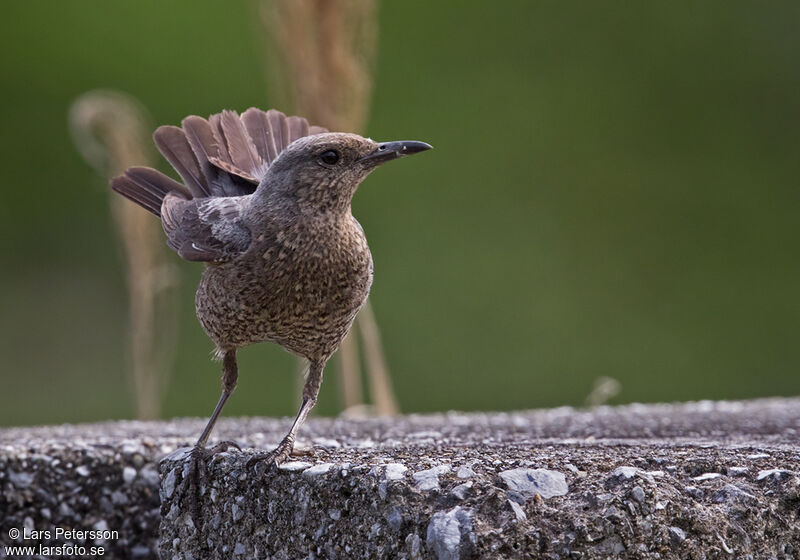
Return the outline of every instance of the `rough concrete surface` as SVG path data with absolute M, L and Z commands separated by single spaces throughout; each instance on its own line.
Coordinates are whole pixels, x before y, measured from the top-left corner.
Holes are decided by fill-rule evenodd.
M 188 467 L 183 453 L 166 454 L 191 443 L 204 421 L 136 422 L 0 430 L 0 544 L 38 544 L 46 539 L 9 540 L 9 528 L 47 529 L 57 527 L 118 530 L 119 537 L 106 541 L 105 558 L 168 558 L 407 558 L 698 558 L 800 558 L 800 399 L 773 399 L 745 402 L 705 402 L 676 405 L 635 405 L 579 410 L 568 408 L 501 414 L 450 414 L 362 420 L 314 419 L 302 431 L 300 443 L 314 448 L 314 456 L 301 456 L 279 469 L 245 465 L 255 449 L 271 448 L 282 437 L 289 420 L 225 419 L 215 436 L 238 441 L 246 450 L 221 453 L 209 462 L 196 516 L 189 509 L 190 495 L 183 480 Z

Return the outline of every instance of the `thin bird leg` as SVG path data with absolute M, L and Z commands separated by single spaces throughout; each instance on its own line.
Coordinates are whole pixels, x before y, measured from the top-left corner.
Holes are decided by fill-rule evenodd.
M 232 447 L 240 449 L 239 445 L 232 441 L 223 441 L 209 449 L 204 447 L 223 408 L 225 403 L 236 387 L 238 376 L 238 367 L 236 361 L 235 350 L 228 350 L 223 356 L 222 393 L 212 415 L 190 454 L 188 468 L 185 477 L 183 492 L 188 493 L 188 507 L 196 527 L 200 527 L 200 512 L 201 482 L 207 478 L 206 465 L 206 460 L 213 455 L 223 452 Z
M 297 433 L 315 404 L 320 390 L 325 362 L 311 362 L 303 389 L 301 406 L 295 419 L 288 433 L 274 450 L 265 454 L 258 454 L 248 461 L 248 467 L 256 462 L 265 461 L 279 465 L 288 458 L 292 451 Z
M 203 449 L 219 417 L 226 402 L 235 389 L 237 384 L 238 376 L 238 369 L 235 350 L 230 350 L 225 352 L 223 359 L 222 394 L 210 418 L 201 435 L 195 445 L 195 449 Z M 219 444 L 213 448 L 214 452 L 222 451 L 228 447 L 240 447 L 234 443 L 225 441 Z M 223 449 L 217 449 L 223 446 Z

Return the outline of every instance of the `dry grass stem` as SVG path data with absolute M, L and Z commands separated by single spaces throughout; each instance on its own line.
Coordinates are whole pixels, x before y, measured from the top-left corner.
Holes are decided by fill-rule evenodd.
M 129 295 L 129 328 L 130 376 L 133 387 L 137 417 L 141 419 L 158 418 L 173 362 L 178 328 L 176 288 L 178 284 L 177 267 L 168 261 L 159 224 L 146 211 L 115 195 L 111 200 L 111 211 L 122 243 L 126 264 L 126 278 Z M 134 98 L 121 92 L 105 91 L 91 91 L 82 95 L 72 103 L 69 114 L 70 128 L 77 148 L 89 164 L 106 180 L 133 165 L 145 165 L 152 161 L 150 134 L 152 127 L 146 111 Z
M 280 60 L 272 58 L 270 66 L 276 74 L 275 84 L 289 86 L 289 96 L 293 111 L 303 115 L 312 122 L 334 130 L 363 132 L 368 117 L 373 83 L 373 74 L 377 44 L 377 6 L 375 0 L 265 0 L 260 3 L 260 14 L 277 48 L 272 51 L 280 54 Z
M 377 48 L 377 2 L 373 0 L 261 0 L 258 5 L 261 19 L 274 43 L 274 48 L 267 49 L 274 85 L 287 89 L 275 91 L 295 113 L 303 115 L 312 122 L 333 130 L 363 132 L 368 118 Z M 399 410 L 391 386 L 389 370 L 381 347 L 379 330 L 368 300 L 356 320 L 353 330 L 361 332 L 364 347 L 366 368 L 375 412 L 381 415 L 396 414 Z M 338 354 L 344 410 L 364 410 L 357 338 L 352 332 L 344 339 Z
M 368 300 L 359 314 L 358 324 L 364 345 L 366 366 L 369 372 L 370 388 L 376 414 L 384 416 L 400 414 L 399 406 L 395 397 L 388 368 L 382 346 L 378 324 L 371 306 Z
M 596 379 L 590 392 L 586 399 L 586 405 L 591 407 L 603 405 L 620 393 L 622 388 L 620 383 L 616 379 L 605 376 L 601 376 Z
M 346 337 L 339 349 L 338 354 L 339 362 L 342 372 L 348 372 L 348 376 L 343 374 L 340 385 L 341 397 L 344 410 L 352 409 L 354 407 L 358 407 L 364 404 L 361 382 L 361 376 L 358 343 L 353 329 Z

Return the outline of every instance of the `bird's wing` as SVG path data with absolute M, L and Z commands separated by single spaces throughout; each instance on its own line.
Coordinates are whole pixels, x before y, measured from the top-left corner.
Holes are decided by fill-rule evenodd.
M 290 143 L 301 137 L 326 132 L 325 128 L 309 125 L 305 118 L 294 116 L 288 117 L 281 112 L 273 109 L 266 112 L 256 108 L 250 108 L 240 116 L 234 111 L 226 110 L 210 116 L 208 120 L 198 116 L 189 116 L 182 121 L 182 127 L 162 126 L 153 135 L 159 149 L 183 178 L 194 198 L 240 196 L 252 193 L 266 173 L 270 165 Z
M 167 236 L 167 244 L 186 260 L 218 263 L 227 261 L 246 251 L 250 244 L 251 238 L 249 229 L 245 225 L 242 218 L 245 197 L 219 197 L 188 200 L 172 193 L 166 195 L 161 207 L 162 224 Z
M 274 109 L 265 112 L 252 106 L 241 115 L 240 120 L 245 130 L 230 127 L 230 131 L 235 134 L 243 133 L 261 159 L 261 166 L 251 169 L 252 175 L 260 180 L 264 175 L 268 167 L 286 147 L 294 141 L 302 137 L 328 132 L 325 128 L 317 126 L 310 126 L 306 119 L 298 116 L 286 116 L 281 112 Z M 232 153 L 231 162 L 238 167 L 243 168 L 235 160 Z M 225 114 L 230 112 L 223 112 L 223 119 Z

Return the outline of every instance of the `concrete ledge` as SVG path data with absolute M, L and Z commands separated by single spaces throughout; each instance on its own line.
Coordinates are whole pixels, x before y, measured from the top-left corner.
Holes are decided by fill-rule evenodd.
M 119 537 L 105 541 L 107 558 L 150 558 L 159 550 L 162 558 L 554 558 L 796 558 L 800 549 L 800 399 L 772 399 L 759 401 L 604 407 L 588 411 L 567 408 L 506 414 L 452 414 L 364 420 L 314 419 L 301 436 L 301 443 L 314 444 L 314 457 L 301 457 L 280 469 L 244 468 L 252 451 L 223 453 L 210 462 L 196 527 L 182 489 L 186 462 L 176 454 L 160 462 L 160 507 L 158 464 L 168 452 L 190 444 L 203 425 L 202 419 L 153 423 L 123 422 L 49 428 L 20 428 L 0 430 L 0 544 L 14 544 L 7 534 L 10 528 L 46 529 L 56 527 L 117 530 Z M 264 450 L 277 443 L 289 420 L 225 419 L 216 436 Z M 30 539 L 22 544 L 40 544 L 45 539 Z

